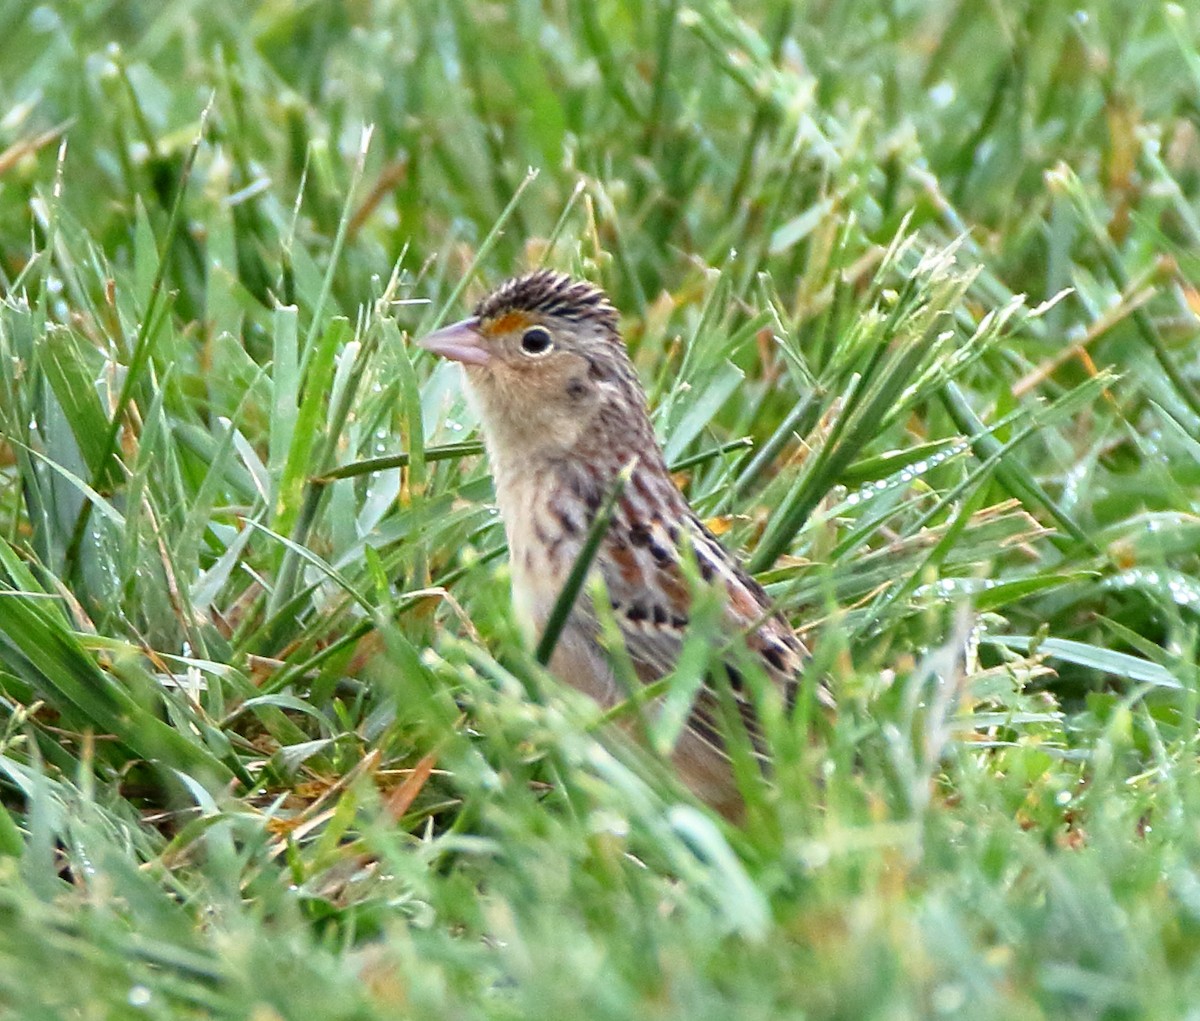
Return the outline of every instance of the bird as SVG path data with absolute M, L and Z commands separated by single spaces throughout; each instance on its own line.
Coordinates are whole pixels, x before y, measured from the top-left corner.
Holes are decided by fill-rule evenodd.
M 695 599 L 685 561 L 720 597 L 719 639 L 742 642 L 790 707 L 808 652 L 785 617 L 773 607 L 765 591 L 701 521 L 671 477 L 649 415 L 646 396 L 619 329 L 619 313 L 601 287 L 547 268 L 508 279 L 481 300 L 468 318 L 422 337 L 418 346 L 464 366 L 468 395 L 477 411 L 509 550 L 513 606 L 529 632 L 542 631 L 599 511 L 627 465 L 629 472 L 592 562 L 638 680 L 648 685 L 666 676 L 677 663 Z M 716 678 L 702 684 L 670 758 L 690 791 L 724 816 L 736 819 L 745 807 L 732 770 Z M 590 589 L 583 590 L 572 607 L 548 664 L 551 674 L 610 709 L 628 697 L 602 639 L 602 624 Z M 736 664 L 725 664 L 731 693 L 756 753 L 765 755 L 752 691 Z M 816 691 L 822 703 L 832 703 L 823 685 Z

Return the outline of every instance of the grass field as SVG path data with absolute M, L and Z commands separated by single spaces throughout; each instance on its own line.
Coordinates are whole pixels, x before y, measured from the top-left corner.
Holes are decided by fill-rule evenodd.
M 0 23 L 0 1012 L 15 1018 L 606 1019 L 1200 1018 L 1200 10 L 1180 3 L 961 0 L 352 2 L 5 1 Z M 613 295 L 678 482 L 800 628 L 840 705 L 836 716 L 763 704 L 775 778 L 746 777 L 747 823 L 735 829 L 691 801 L 656 754 L 627 742 L 541 670 L 510 619 L 503 537 L 459 372 L 410 344 L 509 274 L 543 264 L 590 277 Z M 667 687 L 676 708 L 705 665 L 701 644 Z

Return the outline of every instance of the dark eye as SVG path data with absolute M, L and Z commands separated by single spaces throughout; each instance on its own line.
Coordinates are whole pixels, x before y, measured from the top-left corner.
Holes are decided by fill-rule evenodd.
M 524 352 L 531 355 L 540 355 L 549 351 L 552 345 L 552 339 L 548 330 L 541 326 L 532 326 L 523 333 L 521 340 L 521 347 Z

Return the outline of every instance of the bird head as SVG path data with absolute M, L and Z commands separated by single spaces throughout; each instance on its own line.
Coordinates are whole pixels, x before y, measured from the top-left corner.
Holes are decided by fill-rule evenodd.
M 581 443 L 602 440 L 605 429 L 629 422 L 630 413 L 645 419 L 645 399 L 617 328 L 617 313 L 602 290 L 559 273 L 543 270 L 507 281 L 478 304 L 472 317 L 437 331 L 418 341 L 423 348 L 463 364 L 490 448 L 514 457 L 551 456 L 577 449 Z

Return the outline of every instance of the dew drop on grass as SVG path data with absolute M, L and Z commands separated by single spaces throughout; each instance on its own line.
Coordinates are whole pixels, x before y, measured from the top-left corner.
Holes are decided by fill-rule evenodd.
M 830 848 L 823 842 L 815 841 L 806 845 L 799 855 L 802 866 L 809 870 L 816 870 L 825 866 L 831 858 Z
M 1176 603 L 1183 605 L 1195 606 L 1200 605 L 1200 595 L 1182 580 L 1177 578 L 1170 578 L 1167 587 Z
M 959 1012 L 966 1002 L 967 996 L 963 986 L 957 983 L 947 983 L 934 988 L 931 997 L 931 1001 L 935 1011 L 940 1014 L 951 1014 Z
M 128 1003 L 135 1008 L 144 1008 L 150 1004 L 152 997 L 151 991 L 144 985 L 138 984 L 131 987 L 128 994 Z
M 952 103 L 956 94 L 956 90 L 951 82 L 943 80 L 930 88 L 928 94 L 931 103 L 935 108 L 944 109 Z
M 39 33 L 50 33 L 58 30 L 63 23 L 51 5 L 41 5 L 33 10 L 29 17 L 29 25 L 32 30 Z

